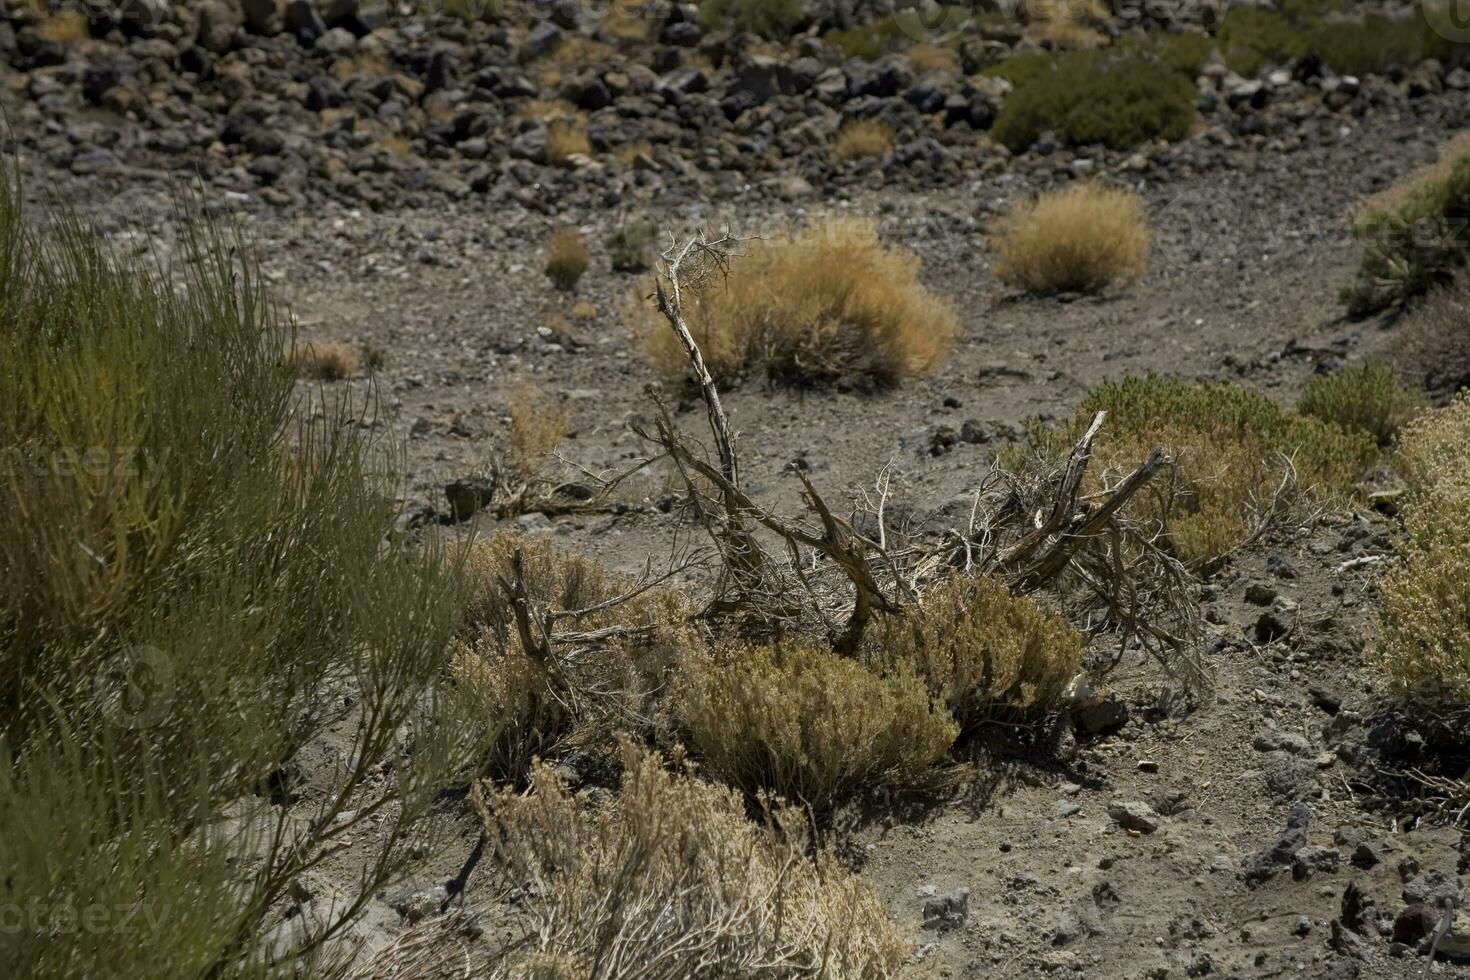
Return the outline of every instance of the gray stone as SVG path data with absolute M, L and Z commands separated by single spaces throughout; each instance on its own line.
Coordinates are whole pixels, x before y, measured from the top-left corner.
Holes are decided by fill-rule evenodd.
M 968 918 L 970 889 L 965 886 L 945 894 L 927 898 L 923 905 L 924 927 L 941 931 L 948 931 L 962 926 Z
M 1156 831 L 1160 825 L 1158 816 L 1152 807 L 1142 801 L 1114 801 L 1108 805 L 1108 813 L 1111 819 L 1125 829 L 1147 834 Z
M 215 54 L 224 54 L 233 47 L 235 36 L 245 22 L 240 6 L 219 0 L 206 0 L 198 6 L 198 27 L 195 44 Z

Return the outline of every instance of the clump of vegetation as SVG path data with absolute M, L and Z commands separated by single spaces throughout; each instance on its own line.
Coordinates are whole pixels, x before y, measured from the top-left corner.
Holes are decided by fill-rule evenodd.
M 1150 32 L 1126 35 L 1116 43 L 1122 49 L 1150 56 L 1168 68 L 1192 80 L 1196 79 L 1204 62 L 1215 46 L 1214 40 L 1208 35 L 1198 31 L 1186 30 L 1178 32 Z
M 469 23 L 480 21 L 494 21 L 501 16 L 501 0 L 438 0 L 438 7 L 446 14 Z
M 88 38 L 91 34 L 89 21 L 86 13 L 79 10 L 60 10 L 43 17 L 35 27 L 36 34 L 40 39 L 54 43 L 73 44 Z
M 587 269 L 590 259 L 584 236 L 575 227 L 563 226 L 555 231 L 548 243 L 546 253 L 545 273 L 556 288 L 566 292 L 573 290 Z
M 1268 65 L 1282 64 L 1307 54 L 1308 40 L 1304 33 L 1283 14 L 1258 7 L 1238 6 L 1230 9 L 1222 20 L 1216 37 L 1228 67 L 1249 78 Z
M 705 771 L 753 797 L 766 790 L 824 812 L 848 796 L 875 785 L 909 786 L 923 781 L 946 755 L 958 732 L 945 708 L 934 705 L 924 685 L 905 664 L 895 663 L 879 674 L 855 660 L 815 646 L 795 642 L 772 646 L 727 648 L 691 656 L 681 667 L 675 685 L 672 710 Z
M 344 341 L 293 343 L 289 348 L 287 360 L 297 375 L 304 378 L 331 382 L 349 379 L 357 374 L 362 364 L 362 358 L 358 348 Z
M 1470 395 L 1462 395 L 1446 408 L 1422 415 L 1402 430 L 1396 464 L 1409 482 L 1411 494 L 1403 509 L 1407 538 L 1399 560 L 1382 582 L 1381 637 L 1373 652 L 1374 662 L 1402 695 L 1428 706 L 1470 703 L 1470 457 L 1464 450 L 1470 435 Z
M 698 7 L 698 21 L 706 30 L 729 29 L 749 32 L 773 39 L 778 39 L 789 35 L 803 20 L 805 16 L 801 0 L 704 0 Z
M 546 459 L 565 438 L 569 430 L 569 417 L 565 408 L 538 386 L 523 379 L 513 386 L 510 398 L 510 445 L 509 464 L 513 471 L 523 479 L 531 479 L 543 469 Z
M 657 650 L 678 642 L 692 642 L 690 611 L 682 597 L 669 589 L 644 589 L 631 577 L 611 574 L 591 558 L 558 551 L 547 540 L 501 531 L 470 546 L 464 560 L 466 614 L 454 647 L 453 673 L 466 716 L 474 717 L 489 740 L 482 762 L 481 774 L 499 781 L 518 782 L 528 775 L 533 758 L 549 760 L 575 748 L 604 749 L 614 731 L 637 732 L 644 726 L 664 664 Z M 544 615 L 559 629 L 611 634 L 607 639 L 589 640 L 577 658 L 556 657 L 543 641 Z M 532 633 L 529 645 L 514 606 L 522 589 Z M 634 592 L 626 602 L 614 600 Z
M 658 232 L 657 224 L 648 216 L 636 216 L 620 223 L 609 235 L 605 243 L 611 260 L 612 268 L 617 271 L 638 272 L 651 268 L 654 258 L 653 254 Z
M 1151 235 L 1142 199 L 1137 194 L 1084 182 L 1017 207 L 1001 225 L 995 243 L 998 259 L 995 272 L 1004 281 L 1034 293 L 1070 291 L 1096 292 L 1113 283 L 1137 280 L 1146 269 Z
M 810 223 L 798 231 L 755 243 L 746 254 L 733 260 L 727 277 L 714 276 L 697 295 L 686 296 L 685 312 L 692 333 L 713 376 L 724 379 L 758 367 L 777 380 L 809 384 L 851 377 L 872 384 L 891 384 L 928 373 L 942 362 L 959 330 L 957 314 L 949 302 L 926 289 L 918 279 L 918 259 L 909 252 L 880 244 L 875 225 L 866 221 L 838 220 Z M 643 334 L 644 346 L 654 364 L 669 376 L 684 377 L 690 366 L 684 351 L 662 316 L 651 313 Z
M 927 39 L 911 46 L 937 48 L 945 37 L 970 22 L 972 11 L 964 5 L 940 5 L 920 10 L 912 9 L 900 10 L 869 23 L 846 29 L 828 31 L 822 39 L 839 50 L 845 58 L 877 59 L 918 39 Z
M 1309 382 L 1298 403 L 1298 410 L 1303 414 L 1324 420 L 1344 428 L 1368 433 L 1381 446 L 1387 445 L 1401 426 L 1423 410 L 1427 402 L 1422 392 L 1400 385 L 1391 367 L 1377 362 L 1370 362 L 1354 367 L 1346 368 L 1332 375 L 1318 375 Z
M 917 43 L 905 50 L 903 54 L 915 71 L 922 74 L 931 72 L 954 73 L 959 69 L 959 57 L 952 48 L 928 43 Z
M 876 119 L 849 120 L 843 125 L 835 137 L 830 150 L 830 156 L 833 164 L 839 166 L 850 160 L 885 156 L 892 152 L 895 140 L 893 130 L 886 123 Z
M 1032 14 L 1025 35 L 1037 43 L 1060 49 L 1077 49 L 1094 48 L 1104 43 L 1108 38 L 1097 29 L 1107 23 L 1111 13 L 1101 0 L 1037 0 L 1024 8 Z
M 535 770 L 529 795 L 506 791 L 481 795 L 486 834 L 507 869 L 507 879 L 524 888 L 531 922 L 525 943 L 509 943 L 504 975 L 551 979 L 585 975 L 576 964 L 618 963 L 620 976 L 653 976 L 711 980 L 734 976 L 821 976 L 881 980 L 899 975 L 912 950 L 913 937 L 895 923 L 874 891 L 824 850 L 808 857 L 810 839 L 799 811 L 776 809 L 764 827 L 748 821 L 741 796 L 688 775 L 671 775 L 657 756 L 626 747 L 622 787 L 614 799 L 591 809 L 545 766 Z
M 1033 59 L 995 71 L 1015 84 L 994 124 L 992 136 L 1013 152 L 1025 151 L 1046 131 L 1054 131 L 1062 141 L 1075 146 L 1102 144 L 1114 150 L 1128 149 L 1150 139 L 1178 140 L 1186 136 L 1195 118 L 1196 91 L 1191 81 L 1152 58 L 1103 50 L 1066 52 L 1054 56 L 1049 70 Z
M 1378 453 L 1372 437 L 1281 408 L 1266 397 L 1230 383 L 1196 385 L 1152 374 L 1101 383 L 1083 400 L 1072 423 L 1057 430 L 1033 430 L 1032 438 L 1048 455 L 1064 454 L 1099 410 L 1110 414 L 1096 445 L 1089 479 L 1111 485 L 1131 471 L 1155 448 L 1164 448 L 1174 459 L 1167 487 L 1147 496 L 1141 495 L 1130 504 L 1134 517 L 1157 526 L 1179 559 L 1198 566 L 1223 556 L 1249 537 L 1274 510 L 1306 494 L 1329 498 L 1350 495 Z
M 1343 290 L 1342 297 L 1351 315 L 1364 316 L 1405 302 L 1451 280 L 1470 249 L 1470 145 L 1464 135 L 1447 146 L 1438 163 L 1371 199 L 1353 220 L 1352 232 L 1364 245 L 1364 252 L 1355 282 Z
M 459 583 L 443 556 L 395 536 L 390 446 L 344 404 L 314 419 L 294 412 L 295 373 L 282 356 L 290 333 L 263 291 L 243 245 L 180 213 L 179 285 L 166 270 L 112 252 L 91 227 L 65 215 L 22 220 L 17 186 L 0 178 L 0 442 L 7 460 L 0 475 L 0 799 L 6 902 L 48 918 L 6 936 L 6 971 L 44 977 L 267 975 L 263 937 L 298 879 L 361 832 L 361 814 L 393 813 L 374 833 L 377 856 L 323 919 L 305 927 L 287 962 L 320 949 L 365 900 L 405 870 L 429 805 L 477 749 L 441 696 L 460 599 Z M 325 767 L 311 798 L 288 773 L 305 746 L 322 746 L 331 731 L 351 765 Z M 397 770 L 408 728 L 414 730 L 412 774 Z M 104 928 L 77 928 L 77 918 L 96 908 L 109 916 Z
M 1432 57 L 1451 66 L 1465 62 L 1470 46 L 1449 39 L 1451 33 L 1433 30 L 1434 9 L 1427 7 L 1403 18 L 1371 13 L 1357 19 L 1326 15 L 1334 12 L 1313 4 L 1291 4 L 1278 11 L 1246 6 L 1232 7 L 1222 20 L 1217 39 L 1230 69 L 1250 77 L 1267 67 L 1314 55 L 1337 74 L 1381 74 L 1411 68 Z
M 875 655 L 883 664 L 909 664 L 923 678 L 936 702 L 945 705 L 964 733 L 971 732 L 987 721 L 1012 721 L 1047 713 L 1080 668 L 1085 640 L 1060 617 L 1043 611 L 1031 599 L 1012 595 L 1003 582 L 988 576 L 955 575 L 935 585 L 925 594 L 921 606 L 901 616 L 884 618 L 874 640 Z
M 554 164 L 564 164 L 574 155 L 586 156 L 592 151 L 587 133 L 585 121 L 579 117 L 564 117 L 552 119 L 548 124 L 547 131 L 546 152 L 547 162 Z

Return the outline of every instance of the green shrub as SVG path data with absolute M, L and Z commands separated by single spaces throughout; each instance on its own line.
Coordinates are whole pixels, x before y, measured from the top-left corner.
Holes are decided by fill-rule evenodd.
M 1006 79 L 1015 87 L 1019 87 L 1055 70 L 1056 55 L 1051 52 L 1039 50 L 1031 50 L 1017 53 L 983 69 L 981 75 L 988 77 L 997 77 Z
M 792 643 L 774 647 L 732 648 L 689 655 L 674 683 L 673 715 L 687 735 L 704 771 L 753 797 L 765 789 L 825 812 L 846 797 L 877 784 L 906 785 L 922 780 L 945 756 L 958 731 L 943 706 L 933 706 L 924 684 L 902 663 L 882 674 L 824 648 Z
M 801 0 L 702 0 L 698 9 L 698 20 L 705 29 L 730 29 L 750 32 L 772 39 L 778 39 L 789 34 L 805 17 Z
M 1289 459 L 1298 493 L 1333 496 L 1350 495 L 1377 452 L 1372 438 L 1281 408 L 1263 396 L 1230 383 L 1196 385 L 1152 374 L 1105 382 L 1088 393 L 1070 424 L 1054 430 L 1033 429 L 1033 444 L 1048 457 L 1064 456 L 1098 410 L 1110 413 L 1095 445 L 1088 477 L 1094 490 L 1105 480 L 1109 485 L 1138 466 L 1155 447 L 1171 453 L 1176 466 L 1159 485 L 1161 492 L 1138 496 L 1131 505 L 1133 517 L 1157 524 L 1177 555 L 1184 561 L 1200 565 L 1227 553 L 1247 536 L 1285 474 Z
M 103 237 L 62 213 L 44 234 L 21 216 L 18 187 L 0 178 L 0 529 L 0 817 L 6 905 L 47 915 L 111 915 L 102 930 L 47 923 L 6 936 L 6 970 L 16 975 L 57 977 L 238 975 L 259 972 L 257 936 L 293 880 L 355 830 L 352 812 L 393 811 L 379 838 L 382 859 L 359 882 L 368 896 L 406 866 L 410 834 L 444 782 L 471 754 L 437 695 L 460 602 L 455 570 L 442 558 L 393 537 L 392 454 L 346 405 L 315 420 L 296 420 L 287 333 L 250 266 L 231 262 L 233 242 L 181 215 L 180 290 L 163 270 L 111 254 Z M 343 747 L 355 764 L 324 770 L 324 797 L 301 803 L 281 777 L 304 744 L 316 744 L 348 716 Z M 376 780 L 403 748 L 399 731 L 415 725 L 414 772 Z M 329 918 L 356 914 L 349 903 Z
M 1364 432 L 1372 436 L 1379 446 L 1387 445 L 1402 425 L 1424 408 L 1426 400 L 1422 392 L 1400 385 L 1391 368 L 1375 361 L 1347 368 L 1331 375 L 1317 375 L 1309 382 L 1298 403 L 1298 411 L 1349 430 Z
M 653 254 L 658 231 L 656 223 L 646 216 L 638 216 L 621 223 L 610 233 L 605 242 L 611 261 L 612 268 L 616 271 L 639 272 L 649 269 L 655 260 Z
M 942 5 L 925 10 L 903 10 L 858 27 L 828 31 L 822 40 L 838 49 L 844 57 L 874 60 L 912 42 L 928 39 L 937 43 L 947 33 L 969 23 L 971 11 L 963 5 Z
M 1196 94 L 1192 82 L 1156 61 L 1133 55 L 1117 55 L 1105 51 L 1065 52 L 1054 57 L 1052 71 L 1042 71 L 1030 62 L 1009 69 L 1020 72 L 1023 79 L 1006 99 L 991 134 L 1014 153 L 1027 149 L 1044 131 L 1053 130 L 1066 143 L 1077 146 L 1101 143 L 1112 149 L 1127 149 L 1154 138 L 1177 140 L 1186 136 L 1194 119 Z
M 1307 37 L 1292 20 L 1280 13 L 1255 7 L 1238 6 L 1230 9 L 1222 20 L 1217 33 L 1218 44 L 1228 66 L 1237 73 L 1250 77 L 1269 65 L 1279 65 L 1306 54 L 1309 49 Z
M 1381 202 L 1353 223 L 1353 235 L 1365 245 L 1355 283 L 1343 289 L 1341 298 L 1352 315 L 1363 316 L 1402 303 L 1452 280 L 1470 248 L 1470 146 L 1455 142 L 1439 164 L 1403 188 L 1381 197 Z
M 1211 37 L 1199 31 L 1186 30 L 1177 32 L 1152 32 L 1124 35 L 1117 43 L 1120 49 L 1150 56 L 1168 68 L 1186 77 L 1192 82 L 1215 45 Z
M 923 678 L 936 702 L 944 705 L 966 734 L 987 721 L 1033 718 L 1049 710 L 1080 667 L 1085 640 L 1060 617 L 1043 611 L 1030 598 L 1013 596 L 1002 582 L 990 577 L 952 575 L 927 592 L 920 607 L 902 616 L 882 620 L 871 641 L 877 661 L 891 667 L 908 664 Z
M 1422 415 L 1403 429 L 1395 461 L 1411 486 L 1403 511 L 1407 538 L 1397 563 L 1381 582 L 1380 639 L 1371 652 L 1374 664 L 1404 697 L 1433 706 L 1448 702 L 1462 706 L 1470 704 L 1470 456 L 1464 449 L 1470 438 L 1470 395 L 1462 395 L 1447 408 Z
M 1306 43 L 1308 50 L 1317 54 L 1335 73 L 1356 75 L 1385 74 L 1394 69 L 1408 69 L 1433 56 L 1436 37 L 1420 17 L 1401 19 L 1369 14 L 1362 21 L 1327 21 L 1316 25 L 1308 32 Z

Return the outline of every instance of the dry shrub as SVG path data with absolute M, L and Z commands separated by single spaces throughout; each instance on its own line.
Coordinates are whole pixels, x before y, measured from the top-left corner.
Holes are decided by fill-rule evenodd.
M 1013 596 L 1004 584 L 993 577 L 954 575 L 935 585 L 924 597 L 921 607 L 900 617 L 887 619 L 875 637 L 877 658 L 886 664 L 909 663 L 927 683 L 932 696 L 947 708 L 965 733 L 988 721 L 1034 717 L 1052 708 L 1062 691 L 1080 668 L 1085 640 L 1060 617 L 1042 610 L 1030 598 Z
M 575 227 L 563 226 L 553 234 L 547 245 L 545 272 L 557 289 L 572 291 L 588 267 L 590 258 L 584 237 Z
M 361 366 L 361 355 L 356 347 L 343 341 L 294 343 L 288 352 L 288 360 L 299 377 L 324 381 L 336 381 L 350 378 L 356 374 Z
M 1105 382 L 1088 393 L 1070 424 L 1057 430 L 1033 430 L 1031 438 L 1045 456 L 1063 458 L 1097 411 L 1108 411 L 1108 419 L 1095 444 L 1088 492 L 1115 485 L 1142 462 L 1155 447 L 1165 449 L 1175 465 L 1128 505 L 1129 516 L 1159 530 L 1167 544 L 1182 561 L 1196 565 L 1212 561 L 1237 547 L 1275 509 L 1308 494 L 1318 499 L 1340 499 L 1355 493 L 1359 480 L 1378 455 L 1375 443 L 1367 433 L 1351 431 L 1281 408 L 1264 396 L 1230 383 L 1197 385 L 1153 374 Z
M 1369 362 L 1358 366 L 1346 368 L 1332 375 L 1319 375 L 1310 380 L 1297 405 L 1300 412 L 1349 429 L 1369 433 L 1380 446 L 1387 445 L 1399 428 L 1422 410 L 1426 402 L 1423 392 L 1400 385 L 1391 367 L 1375 362 Z
M 1025 35 L 1032 41 L 1055 48 L 1074 49 L 1094 48 L 1104 43 L 1107 37 L 1096 28 L 1110 20 L 1110 12 L 1101 0 L 1031 0 L 1026 6 L 1033 16 Z
M 885 123 L 876 119 L 851 120 L 843 125 L 835 137 L 830 150 L 831 163 L 839 166 L 849 160 L 885 156 L 893 150 L 895 141 L 893 130 Z
M 506 586 L 514 583 L 514 556 L 519 551 L 528 601 L 535 610 L 569 613 L 601 606 L 638 588 L 632 577 L 610 574 L 595 560 L 556 550 L 548 541 L 503 531 L 472 545 L 464 558 L 467 593 L 466 619 L 456 643 L 453 666 L 459 692 L 493 735 L 483 772 L 490 778 L 514 781 L 524 777 L 533 758 L 549 758 L 575 747 L 606 748 L 612 730 L 637 731 L 650 726 L 651 700 L 672 647 L 696 642 L 688 623 L 692 609 L 678 592 L 660 588 L 648 589 L 624 601 L 579 616 L 557 616 L 560 631 L 613 631 L 618 634 L 605 641 L 589 642 L 549 662 L 539 651 L 524 649 Z
M 523 888 L 532 923 L 528 940 L 498 962 L 492 976 L 557 980 L 722 980 L 729 978 L 823 977 L 832 980 L 877 980 L 897 976 L 913 948 L 913 937 L 892 921 L 874 891 L 824 850 L 811 859 L 800 813 L 778 809 L 766 828 L 748 821 L 739 795 L 684 774 L 670 774 L 657 756 L 624 745 L 624 781 L 615 799 L 588 809 L 551 770 L 538 766 L 528 795 L 501 792 L 488 795 L 481 804 L 487 834 L 514 884 Z
M 573 155 L 588 155 L 592 151 L 587 133 L 585 120 L 578 118 L 561 118 L 550 121 L 547 128 L 546 156 L 549 163 L 556 164 L 564 164 Z
M 84 12 L 75 10 L 62 10 L 54 14 L 47 16 L 36 25 L 36 34 L 40 39 L 55 43 L 72 44 L 90 37 L 90 28 L 88 18 Z
M 1373 652 L 1373 661 L 1401 695 L 1426 704 L 1470 704 L 1470 455 L 1464 450 L 1470 439 L 1470 395 L 1462 395 L 1448 407 L 1423 415 L 1402 430 L 1396 463 L 1411 485 L 1411 494 L 1404 508 L 1407 537 L 1400 559 L 1382 581 L 1381 637 Z
M 1003 222 L 995 246 L 999 257 L 995 272 L 1003 281 L 1038 294 L 1068 291 L 1095 292 L 1116 281 L 1132 282 L 1145 272 L 1151 236 L 1143 202 L 1136 194 L 1084 182 L 1020 206 Z
M 1462 277 L 1454 285 L 1434 291 L 1402 317 L 1394 334 L 1390 358 L 1397 372 L 1411 383 L 1423 388 L 1437 401 L 1443 401 L 1470 384 L 1470 281 Z
M 727 279 L 716 276 L 696 295 L 686 296 L 685 311 L 692 333 L 716 379 L 728 378 L 754 367 L 763 368 L 771 378 L 797 383 L 819 383 L 847 377 L 882 386 L 929 373 L 943 361 L 960 329 L 952 303 L 930 292 L 918 280 L 919 259 L 908 251 L 881 244 L 872 221 L 843 219 L 810 224 L 798 231 L 752 244 L 747 254 L 732 261 Z M 643 334 L 644 347 L 656 367 L 669 376 L 684 377 L 690 368 L 683 349 L 662 316 L 650 310 Z
M 773 647 L 732 647 L 686 657 L 673 684 L 672 710 L 707 773 L 753 796 L 767 790 L 825 813 L 844 798 L 877 784 L 912 786 L 930 776 L 958 734 L 944 707 L 933 705 L 923 683 L 902 663 L 882 674 L 824 648 L 794 642 Z
M 917 73 L 935 72 L 954 73 L 959 69 L 959 58 L 953 49 L 929 43 L 917 43 L 905 50 L 904 56 Z
M 569 430 L 569 415 L 561 404 L 532 382 L 521 379 L 512 388 L 510 399 L 510 445 L 509 464 L 514 473 L 524 480 L 532 479 L 540 473 L 548 456 L 552 453 L 566 436 Z

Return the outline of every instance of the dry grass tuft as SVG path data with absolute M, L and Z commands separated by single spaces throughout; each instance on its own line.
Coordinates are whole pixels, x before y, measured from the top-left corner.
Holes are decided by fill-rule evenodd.
M 510 397 L 510 448 L 509 463 L 513 471 L 523 479 L 533 479 L 544 467 L 546 459 L 555 450 L 569 432 L 569 417 L 565 407 L 532 382 L 521 380 L 513 386 Z
M 996 275 L 1006 282 L 1037 294 L 1068 291 L 1095 292 L 1116 281 L 1130 282 L 1139 278 L 1146 268 L 1151 236 L 1143 202 L 1136 194 L 1084 182 L 1018 207 L 1002 224 L 995 246 L 998 256 Z
M 831 145 L 830 154 L 832 163 L 839 166 L 850 160 L 884 156 L 892 152 L 895 142 L 893 130 L 884 122 L 874 119 L 851 120 L 842 126 Z
M 1411 485 L 1411 495 L 1404 508 L 1407 539 L 1399 560 L 1383 581 L 1379 641 L 1371 653 L 1375 666 L 1385 674 L 1400 695 L 1427 705 L 1470 705 L 1470 456 L 1464 449 L 1470 438 L 1470 394 L 1463 394 L 1448 407 L 1422 416 L 1402 430 L 1396 463 Z
M 821 383 L 845 377 L 882 386 L 929 373 L 943 361 L 959 331 L 958 316 L 949 301 L 928 291 L 918 280 L 918 258 L 905 250 L 880 244 L 873 222 L 845 219 L 811 223 L 801 230 L 752 244 L 747 253 L 732 262 L 727 279 L 715 275 L 696 295 L 686 296 L 685 311 L 691 331 L 717 380 L 762 367 L 771 378 L 794 383 Z M 674 378 L 687 375 L 688 359 L 663 317 L 645 307 L 647 319 L 642 334 L 645 349 L 657 369 Z
M 1013 596 L 1003 583 L 991 577 L 953 575 L 926 593 L 921 607 L 902 617 L 885 620 L 875 637 L 876 657 L 886 664 L 907 663 L 926 681 L 935 700 L 946 706 L 965 733 L 988 721 L 1035 717 L 1051 709 L 1064 688 L 1080 669 L 1085 640 L 1060 617 L 1042 610 L 1030 598 Z
M 549 241 L 546 250 L 545 272 L 555 287 L 563 291 L 572 291 L 588 267 L 590 258 L 585 239 L 579 230 L 570 226 L 563 226 L 556 230 Z
M 585 120 L 581 118 L 561 118 L 552 120 L 548 125 L 547 132 L 546 154 L 548 162 L 554 164 L 565 164 L 572 155 L 586 156 L 591 153 L 591 145 L 587 133 Z
M 361 367 L 361 355 L 358 348 L 344 341 L 296 343 L 289 350 L 288 361 L 298 376 L 312 380 L 337 381 L 353 377 Z
M 1354 205 L 1349 215 L 1349 224 L 1356 225 L 1372 218 L 1376 214 L 1391 214 L 1400 211 L 1426 186 L 1444 184 L 1449 180 L 1457 161 L 1470 155 L 1470 130 L 1455 136 L 1442 148 L 1436 161 L 1417 170 Z
M 1110 13 L 1105 3 L 1100 0 L 1030 0 L 1026 7 L 1034 15 L 1026 31 L 1027 38 L 1038 44 L 1061 49 L 1094 49 L 1106 42 L 1107 38 L 1098 28 L 1107 23 Z
M 903 54 L 915 71 L 921 73 L 935 72 L 954 73 L 959 70 L 959 58 L 953 49 L 929 43 L 917 43 L 905 50 Z
M 754 797 L 767 790 L 825 813 L 846 797 L 878 784 L 902 786 L 921 783 L 944 758 L 958 731 L 943 707 L 933 706 L 923 683 L 902 663 L 882 675 L 852 659 L 815 646 L 793 643 L 774 647 L 737 647 L 692 655 L 683 662 L 674 682 L 672 709 L 706 772 Z
M 513 944 L 494 976 L 564 980 L 591 976 L 656 980 L 714 980 L 731 977 L 825 977 L 834 980 L 877 980 L 897 976 L 912 951 L 913 937 L 894 923 L 873 890 L 823 850 L 808 858 L 809 839 L 800 813 L 775 810 L 767 828 L 748 821 L 738 794 L 665 769 L 660 758 L 625 745 L 623 785 L 614 799 L 590 809 L 547 767 L 534 771 L 531 794 L 476 793 L 489 840 L 495 842 L 509 880 L 523 888 L 531 921 L 526 944 Z M 594 974 L 587 964 L 603 964 Z
M 88 18 L 84 12 L 76 10 L 61 10 L 42 19 L 35 27 L 36 33 L 40 39 L 54 43 L 71 44 L 84 40 L 90 36 L 90 28 Z

